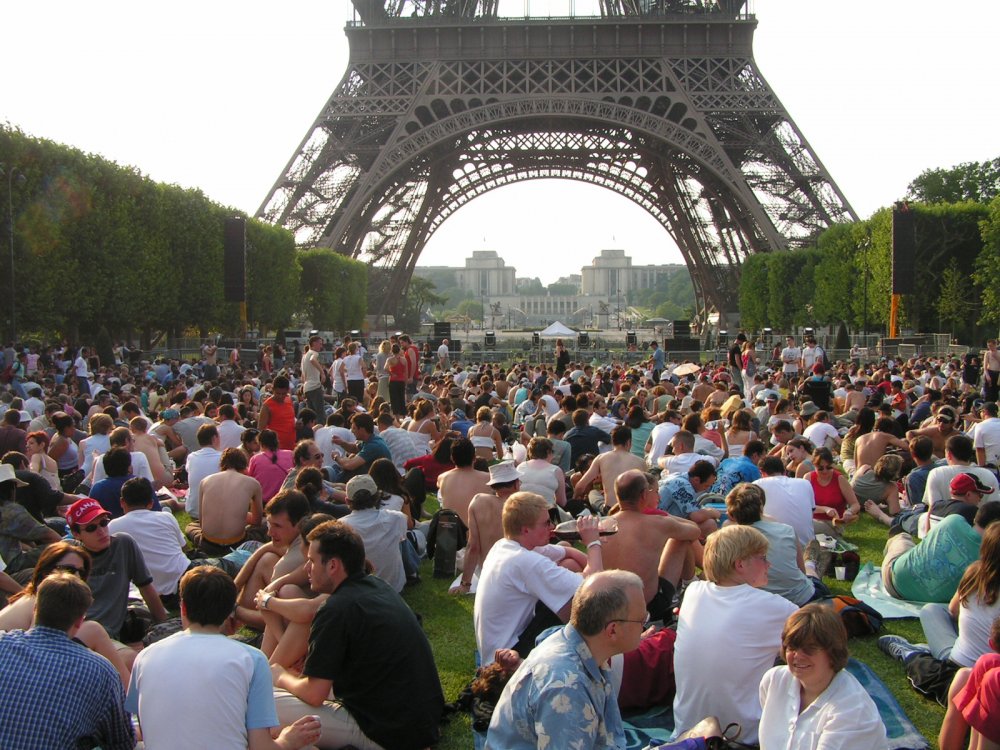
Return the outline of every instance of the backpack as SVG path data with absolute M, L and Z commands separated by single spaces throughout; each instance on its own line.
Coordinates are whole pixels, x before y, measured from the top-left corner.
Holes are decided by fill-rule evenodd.
M 877 611 L 864 602 L 856 598 L 844 595 L 832 595 L 818 600 L 819 603 L 832 607 L 834 611 L 840 614 L 849 636 L 861 636 L 877 634 L 881 629 L 883 618 Z

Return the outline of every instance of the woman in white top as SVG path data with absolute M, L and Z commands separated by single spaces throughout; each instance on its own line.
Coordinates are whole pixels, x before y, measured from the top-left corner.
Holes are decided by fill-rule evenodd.
M 820 746 L 826 750 L 883 750 L 888 747 L 885 727 L 874 702 L 856 678 L 844 669 L 848 663 L 847 634 L 840 616 L 830 608 L 820 604 L 808 604 L 787 618 L 782 635 L 782 652 L 786 665 L 772 668 L 764 674 L 758 689 L 762 713 L 759 726 L 759 743 L 761 748 L 813 749 Z
M 45 478 L 53 490 L 61 491 L 61 487 L 58 474 L 58 466 L 56 461 L 46 454 L 50 440 L 44 430 L 28 433 L 26 441 L 26 453 L 29 458 L 29 469 Z
M 500 432 L 492 425 L 492 410 L 487 406 L 481 406 L 476 413 L 476 424 L 469 428 L 467 435 L 475 448 L 477 457 L 484 458 L 488 461 L 503 457 L 504 453 L 502 440 Z
M 412 418 L 406 426 L 407 431 L 421 433 L 427 436 L 428 445 L 436 443 L 442 438 L 444 433 L 439 429 L 437 424 L 433 418 L 434 407 L 431 401 L 420 399 L 415 404 Z
M 85 477 L 91 477 L 93 470 L 94 458 L 102 455 L 110 450 L 110 440 L 109 435 L 114 426 L 113 420 L 109 415 L 101 413 L 92 416 L 88 423 L 90 436 L 81 441 L 78 459 L 79 467 L 83 469 Z
M 359 343 L 352 341 L 348 346 L 348 354 L 343 358 L 340 368 L 341 377 L 345 381 L 348 394 L 359 403 L 364 403 L 366 369 L 362 356 L 358 353 Z
M 990 524 L 984 532 L 980 548 L 980 558 L 965 571 L 957 590 L 948 605 L 933 603 L 925 605 L 919 615 L 929 647 L 936 659 L 949 660 L 962 667 L 973 667 L 980 656 L 991 651 L 989 641 L 992 623 L 1000 614 L 1000 524 Z
M 561 508 L 565 506 L 567 501 L 565 490 L 565 476 L 560 467 L 551 463 L 554 452 L 552 442 L 546 438 L 531 438 L 527 448 L 527 460 L 516 467 L 521 477 L 521 491 L 534 492 L 545 499 L 550 508 L 557 506 Z
M 756 434 L 753 432 L 750 414 L 745 409 L 733 412 L 731 419 L 731 425 L 725 434 L 729 457 L 735 457 L 742 456 L 744 452 L 746 443 L 757 438 Z

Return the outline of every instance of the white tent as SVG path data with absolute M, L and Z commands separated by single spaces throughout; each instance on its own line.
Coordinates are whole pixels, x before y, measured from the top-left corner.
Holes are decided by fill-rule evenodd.
M 558 321 L 555 321 L 545 329 L 539 332 L 539 336 L 547 338 L 571 337 L 577 333 Z

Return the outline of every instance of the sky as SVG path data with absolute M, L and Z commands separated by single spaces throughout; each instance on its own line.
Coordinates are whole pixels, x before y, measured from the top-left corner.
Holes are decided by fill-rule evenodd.
M 348 60 L 343 28 L 352 13 L 348 0 L 230 0 L 155 2 L 37 0 L 5 4 L 4 76 L 0 78 L 0 119 L 30 134 L 64 143 L 137 168 L 155 180 L 198 188 L 214 200 L 254 214 L 343 74 Z M 756 15 L 755 58 L 769 83 L 861 218 L 903 197 L 909 182 L 923 170 L 1000 156 L 1000 105 L 994 73 L 995 30 L 1000 27 L 1000 4 L 994 0 L 953 0 L 948 4 L 926 0 L 752 0 Z M 683 262 L 666 231 L 638 206 L 610 191 L 570 180 L 523 182 L 485 194 L 460 209 L 441 226 L 422 253 L 419 265 L 461 265 L 472 250 L 496 250 L 519 274 L 550 283 L 590 262 L 604 248 L 624 248 L 637 264 Z M 557 11 L 573 0 L 550 0 Z M 534 13 L 547 0 L 528 0 Z

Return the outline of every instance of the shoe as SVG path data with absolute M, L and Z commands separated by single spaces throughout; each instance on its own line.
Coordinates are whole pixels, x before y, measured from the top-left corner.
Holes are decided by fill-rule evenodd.
M 886 635 L 879 637 L 878 642 L 879 649 L 892 658 L 897 660 L 905 665 L 915 656 L 922 653 L 931 654 L 930 649 L 918 644 L 911 644 L 908 640 L 901 636 L 895 635 Z

